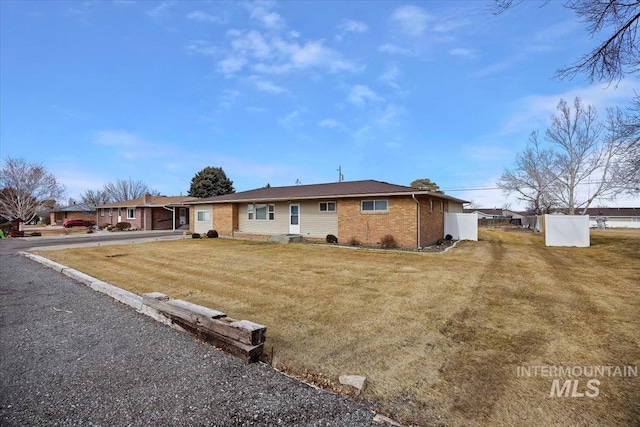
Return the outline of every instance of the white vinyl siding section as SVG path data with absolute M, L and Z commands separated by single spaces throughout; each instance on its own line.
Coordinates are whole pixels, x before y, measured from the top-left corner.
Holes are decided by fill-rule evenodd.
M 265 207 L 264 212 L 267 218 L 261 219 L 257 219 L 258 211 L 254 209 L 253 219 L 249 221 L 247 212 L 248 208 L 248 203 L 240 204 L 238 210 L 238 227 L 240 232 L 267 235 L 284 234 L 288 234 L 288 204 L 285 202 L 276 202 L 273 213 L 274 219 L 269 221 L 269 209 L 266 203 L 256 203 L 256 206 L 260 205 Z
M 194 205 L 193 207 L 196 211 L 195 215 L 194 230 L 195 233 L 206 234 L 210 230 L 214 230 L 213 221 L 213 205 Z
M 292 202 L 300 204 L 300 234 L 304 237 L 325 238 L 327 234 L 332 234 L 337 235 L 338 229 L 338 221 L 337 212 L 319 212 L 319 200 L 309 201 L 292 201 Z M 289 234 L 289 204 L 285 202 L 275 202 L 274 220 L 248 220 L 246 203 L 240 204 L 238 211 L 238 226 L 240 232 L 266 235 Z

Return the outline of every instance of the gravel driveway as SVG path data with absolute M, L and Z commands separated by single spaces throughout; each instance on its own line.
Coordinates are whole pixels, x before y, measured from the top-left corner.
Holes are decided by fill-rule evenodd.
M 374 412 L 351 401 L 310 387 L 283 375 L 264 364 L 247 365 L 185 334 L 171 329 L 60 274 L 16 254 L 17 240 L 0 240 L 0 264 L 3 268 L 0 283 L 0 425 L 5 426 L 265 426 L 371 426 Z

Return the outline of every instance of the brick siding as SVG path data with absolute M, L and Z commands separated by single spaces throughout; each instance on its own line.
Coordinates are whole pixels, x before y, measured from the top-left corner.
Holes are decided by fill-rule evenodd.
M 412 248 L 417 247 L 417 203 L 410 197 L 375 197 L 362 199 L 338 199 L 338 238 L 340 243 L 347 243 L 353 236 L 365 245 L 377 245 L 383 236 L 391 234 L 400 246 Z M 388 212 L 361 212 L 361 200 L 375 200 L 388 200 Z
M 213 208 L 213 219 L 214 229 L 218 232 L 220 236 L 224 236 L 231 237 L 238 228 L 238 205 L 234 203 L 226 203 L 222 204 L 215 204 Z

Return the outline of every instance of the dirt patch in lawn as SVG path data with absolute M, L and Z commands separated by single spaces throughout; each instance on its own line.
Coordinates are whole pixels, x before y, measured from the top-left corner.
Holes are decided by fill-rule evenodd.
M 425 425 L 640 425 L 638 377 L 599 377 L 599 395 L 593 398 L 549 397 L 554 377 L 517 375 L 522 366 L 640 366 L 640 298 L 640 232 L 592 232 L 591 248 L 546 248 L 541 235 L 482 228 L 479 242 L 463 242 L 444 254 L 352 250 L 326 245 L 286 245 L 217 239 L 197 239 L 123 246 L 106 246 L 46 252 L 44 256 L 139 294 L 156 291 L 226 312 L 234 318 L 246 318 L 268 326 L 267 351 L 275 364 L 294 374 L 313 378 L 319 383 L 335 384 L 340 374 L 366 374 L 369 383 L 361 397 L 381 411 L 406 423 Z M 585 392 L 588 377 L 566 378 L 579 381 L 578 392 Z

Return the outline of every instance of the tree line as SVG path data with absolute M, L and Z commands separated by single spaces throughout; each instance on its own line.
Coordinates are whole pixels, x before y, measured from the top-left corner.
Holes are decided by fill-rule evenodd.
M 41 164 L 29 162 L 22 158 L 15 158 L 7 157 L 0 171 L 0 216 L 6 220 L 13 220 L 18 218 L 28 223 L 36 219 L 43 210 L 52 209 L 65 196 L 66 190 L 65 186 Z M 157 190 L 152 190 L 144 181 L 128 178 L 106 183 L 99 189 L 88 189 L 80 195 L 80 202 L 92 208 L 110 203 L 135 199 L 147 194 L 160 195 Z M 188 196 L 203 198 L 235 192 L 232 181 L 228 178 L 221 167 L 206 167 L 192 178 Z M 74 199 L 69 199 L 70 204 L 75 204 Z

